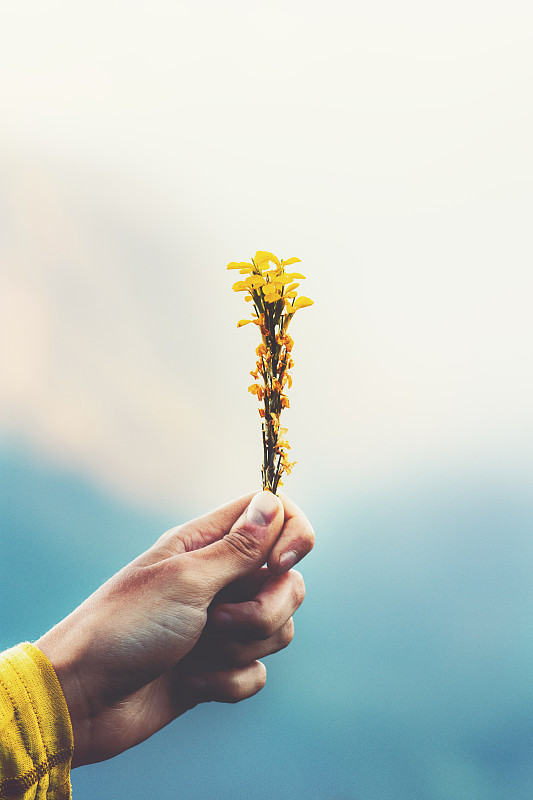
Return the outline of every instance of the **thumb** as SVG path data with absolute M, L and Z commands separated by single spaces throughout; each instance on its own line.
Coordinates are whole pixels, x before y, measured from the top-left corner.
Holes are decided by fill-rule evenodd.
M 203 585 L 212 596 L 233 581 L 260 567 L 267 559 L 269 553 L 282 530 L 284 519 L 284 509 L 280 499 L 269 491 L 263 491 L 254 495 L 248 507 L 232 526 L 230 531 L 220 539 L 200 549 L 188 553 L 187 557 Z

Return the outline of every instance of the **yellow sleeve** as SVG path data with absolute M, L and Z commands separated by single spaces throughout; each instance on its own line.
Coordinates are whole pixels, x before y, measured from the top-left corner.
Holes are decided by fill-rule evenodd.
M 67 705 L 59 682 L 51 664 L 39 649 L 28 643 L 24 643 L 0 654 L 0 800 L 67 800 L 71 797 L 70 782 L 70 765 L 73 749 L 73 736 Z

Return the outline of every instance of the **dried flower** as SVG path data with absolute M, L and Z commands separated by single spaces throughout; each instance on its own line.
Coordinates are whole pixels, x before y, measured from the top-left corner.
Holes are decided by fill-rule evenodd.
M 289 462 L 286 452 L 291 447 L 286 439 L 287 429 L 280 426 L 280 416 L 283 408 L 289 408 L 289 401 L 283 389 L 292 385 L 292 378 L 289 373 L 294 364 L 292 357 L 293 340 L 286 332 L 296 310 L 314 304 L 309 298 L 297 295 L 296 289 L 301 285 L 297 282 L 306 278 L 299 273 L 287 273 L 285 268 L 301 261 L 295 257 L 280 261 L 272 252 L 258 251 L 250 262 L 231 262 L 226 269 L 236 269 L 244 277 L 233 285 L 233 291 L 246 293 L 245 300 L 251 303 L 251 318 L 240 320 L 237 324 L 238 328 L 251 323 L 259 326 L 262 341 L 256 350 L 257 359 L 256 368 L 250 373 L 257 382 L 261 377 L 263 382 L 251 384 L 248 391 L 256 396 L 260 404 L 259 413 L 262 420 L 263 455 L 262 486 L 276 494 L 278 487 L 283 485 L 280 479 L 284 472 L 289 473 L 296 462 Z

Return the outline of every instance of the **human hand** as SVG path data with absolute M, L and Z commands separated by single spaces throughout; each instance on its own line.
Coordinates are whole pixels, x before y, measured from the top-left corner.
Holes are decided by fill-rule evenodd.
M 74 735 L 73 767 L 107 759 L 137 744 L 198 703 L 207 701 L 236 702 L 251 696 L 264 687 L 266 672 L 259 659 L 286 646 L 293 636 L 292 616 L 304 598 L 303 578 L 290 568 L 312 548 L 314 541 L 313 530 L 302 512 L 287 498 L 280 499 L 267 491 L 242 497 L 209 514 L 168 531 L 152 547 L 109 580 L 71 614 L 35 643 L 50 660 L 61 683 L 70 713 Z

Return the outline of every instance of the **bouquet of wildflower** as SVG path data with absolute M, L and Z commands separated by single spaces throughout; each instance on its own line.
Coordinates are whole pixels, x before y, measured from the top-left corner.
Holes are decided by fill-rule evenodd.
M 297 295 L 298 281 L 306 277 L 298 273 L 287 273 L 284 268 L 301 261 L 295 257 L 280 261 L 273 253 L 258 250 L 251 262 L 231 262 L 226 269 L 237 269 L 241 275 L 248 276 L 233 285 L 233 290 L 246 293 L 245 300 L 251 303 L 251 318 L 240 320 L 237 327 L 252 323 L 259 327 L 263 341 L 256 349 L 257 360 L 256 367 L 250 374 L 257 382 L 261 377 L 262 383 L 253 383 L 247 390 L 257 396 L 262 424 L 263 453 L 262 486 L 276 494 L 278 487 L 283 485 L 280 479 L 284 472 L 289 473 L 296 462 L 289 462 L 286 451 L 291 448 L 285 437 L 287 429 L 280 426 L 280 416 L 283 409 L 289 407 L 289 400 L 283 390 L 292 386 L 292 378 L 289 372 L 294 364 L 291 354 L 294 342 L 287 332 L 290 322 L 298 309 L 314 304 L 309 298 Z

